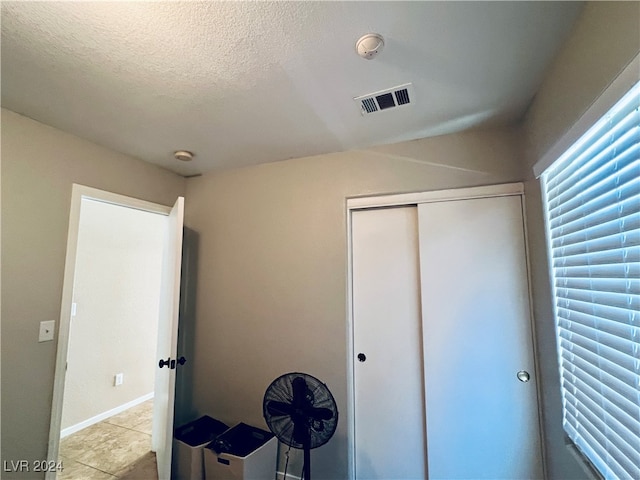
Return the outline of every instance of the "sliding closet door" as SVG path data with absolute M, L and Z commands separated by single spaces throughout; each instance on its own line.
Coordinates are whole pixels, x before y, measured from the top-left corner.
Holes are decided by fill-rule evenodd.
M 424 405 L 423 401 L 420 314 L 420 299 L 417 224 L 417 208 L 409 207 L 352 211 L 352 253 L 354 361 L 355 464 L 356 480 L 404 480 L 425 478 Z
M 542 478 L 541 454 L 531 330 L 521 200 L 519 195 L 423 204 L 418 205 L 423 335 L 424 369 L 429 479 L 527 479 Z

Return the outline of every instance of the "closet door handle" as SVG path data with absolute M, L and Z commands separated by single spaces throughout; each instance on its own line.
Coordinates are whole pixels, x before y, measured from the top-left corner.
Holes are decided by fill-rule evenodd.
M 526 371 L 522 370 L 518 372 L 517 372 L 516 376 L 521 382 L 526 383 L 530 380 L 530 374 Z

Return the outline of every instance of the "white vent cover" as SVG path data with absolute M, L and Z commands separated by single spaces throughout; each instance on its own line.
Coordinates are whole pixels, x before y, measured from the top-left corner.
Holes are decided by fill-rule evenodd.
M 413 88 L 411 82 L 388 89 L 356 97 L 353 99 L 359 104 L 362 115 L 369 114 L 408 105 L 414 102 L 415 97 Z

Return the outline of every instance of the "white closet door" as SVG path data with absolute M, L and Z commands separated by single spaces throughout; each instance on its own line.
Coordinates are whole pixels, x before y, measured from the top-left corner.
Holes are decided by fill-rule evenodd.
M 429 479 L 528 479 L 543 478 L 531 329 L 521 200 L 520 196 L 511 196 L 422 204 L 418 206 L 419 226 L 425 392 L 428 456 Z M 530 380 L 525 382 L 519 380 L 518 371 L 528 372 Z
M 426 454 L 424 435 L 424 410 L 422 376 L 417 218 L 416 207 L 404 207 L 356 211 L 352 212 L 352 253 L 354 360 L 355 420 L 355 471 L 357 480 L 395 480 L 424 479 Z

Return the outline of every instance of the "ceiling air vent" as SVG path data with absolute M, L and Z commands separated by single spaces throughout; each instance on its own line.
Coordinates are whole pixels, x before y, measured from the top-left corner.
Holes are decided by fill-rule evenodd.
M 354 101 L 358 102 L 362 114 L 368 114 L 384 110 L 392 109 L 399 106 L 410 104 L 414 98 L 412 84 L 408 83 L 403 85 L 365 95 L 355 97 Z

